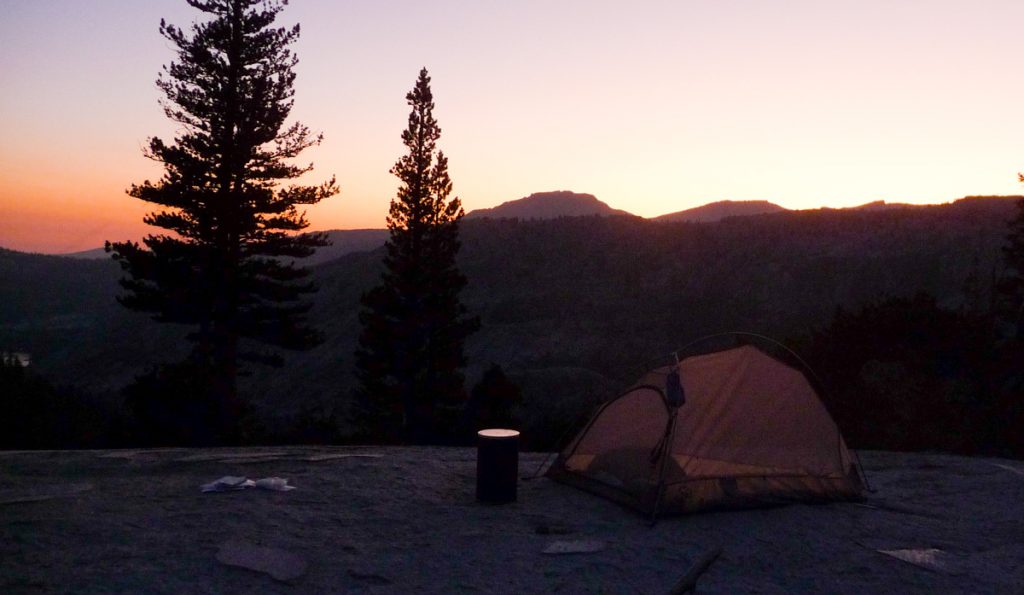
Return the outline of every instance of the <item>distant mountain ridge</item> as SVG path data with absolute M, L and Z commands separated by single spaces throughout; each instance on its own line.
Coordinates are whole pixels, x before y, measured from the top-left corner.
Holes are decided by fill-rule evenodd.
M 622 210 L 614 209 L 591 194 L 565 191 L 538 192 L 523 198 L 506 202 L 492 208 L 477 209 L 466 214 L 465 219 L 552 219 L 560 217 L 593 216 L 636 216 Z M 388 229 L 344 229 L 324 231 L 332 244 L 318 249 L 314 255 L 304 260 L 305 265 L 315 265 L 330 261 L 350 253 L 372 251 L 382 246 L 389 236 Z M 59 255 L 77 259 L 104 259 L 108 257 L 103 248 L 97 248 Z
M 55 255 L 71 258 L 91 260 L 109 258 L 109 256 L 103 247 L 80 251 L 60 254 Z
M 331 245 L 319 248 L 314 254 L 303 261 L 305 265 L 316 265 L 340 258 L 346 254 L 371 251 L 381 247 L 389 237 L 389 231 L 385 229 L 359 229 L 355 230 L 331 230 L 325 232 Z
M 901 208 L 907 208 L 916 206 L 908 203 L 890 203 L 883 200 L 879 200 L 848 208 L 852 210 L 872 211 Z
M 526 197 L 505 202 L 495 207 L 472 210 L 465 215 L 466 220 L 494 219 L 546 220 L 564 217 L 597 216 L 616 216 L 639 217 L 621 209 L 614 209 L 591 194 L 562 190 L 534 193 Z M 791 210 L 766 200 L 723 200 L 646 219 L 658 223 L 673 222 L 712 223 L 732 217 L 745 217 L 769 214 L 811 212 L 818 210 L 854 212 L 865 212 L 914 208 L 921 208 L 930 205 L 917 205 L 879 200 L 851 207 Z M 382 246 L 389 236 L 388 229 L 337 229 L 325 231 L 332 245 L 318 249 L 314 255 L 304 260 L 305 265 L 317 265 L 337 259 L 351 253 L 372 251 Z M 55 255 L 76 259 L 91 260 L 109 258 L 101 247 L 77 252 Z M 970 196 L 960 200 L 1013 198 L 1009 197 L 976 197 Z
M 788 209 L 765 200 L 752 200 L 740 201 L 724 200 L 706 204 L 701 206 L 651 218 L 651 220 L 659 222 L 679 221 L 700 222 L 712 222 L 719 221 L 728 217 L 743 216 L 748 216 L 787 211 Z
M 561 217 L 586 216 L 594 215 L 605 216 L 634 216 L 623 210 L 614 209 L 591 194 L 563 190 L 561 191 L 539 192 L 520 199 L 506 202 L 492 208 L 477 209 L 467 213 L 466 219 L 490 218 L 495 219 L 549 219 Z

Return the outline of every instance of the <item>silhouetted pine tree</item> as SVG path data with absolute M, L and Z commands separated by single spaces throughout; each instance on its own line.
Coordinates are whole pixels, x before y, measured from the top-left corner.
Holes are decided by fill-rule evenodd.
M 296 266 L 293 259 L 310 255 L 327 241 L 323 234 L 294 235 L 309 225 L 298 205 L 312 204 L 338 192 L 333 179 L 319 186 L 279 185 L 311 170 L 312 165 L 294 166 L 289 161 L 322 139 L 300 123 L 284 126 L 293 105 L 296 57 L 288 48 L 299 37 L 299 25 L 286 29 L 271 26 L 288 0 L 187 0 L 209 18 L 186 31 L 161 21 L 159 32 L 177 48 L 177 60 L 165 67 L 156 83 L 166 97 L 161 103 L 167 117 L 179 126 L 179 133 L 170 145 L 159 138 L 151 138 L 145 156 L 164 165 L 164 176 L 158 181 L 131 186 L 127 194 L 158 206 L 143 221 L 167 231 L 145 237 L 143 243 L 107 242 L 106 247 L 128 275 L 119 282 L 127 292 L 117 299 L 129 309 L 151 313 L 157 321 L 195 325 L 191 363 L 209 369 L 209 395 L 219 412 L 220 440 L 231 440 L 241 407 L 236 384 L 239 358 L 279 364 L 277 354 L 248 352 L 239 339 L 250 339 L 276 348 L 307 349 L 321 340 L 304 318 L 310 304 L 302 298 L 315 291 L 306 269 Z
M 413 90 L 405 96 L 412 109 L 402 139 L 409 151 L 389 170 L 402 181 L 396 197 L 391 202 L 387 223 L 391 238 L 387 242 L 381 284 L 363 296 L 360 320 L 363 326 L 356 355 L 357 375 L 361 383 L 357 395 L 357 421 L 370 438 L 387 441 L 444 442 L 452 440 L 465 399 L 464 377 L 460 370 L 465 364 L 464 339 L 479 327 L 478 319 L 469 317 L 458 296 L 467 281 L 457 268 L 459 220 L 464 214 L 459 198 L 448 198 L 453 187 L 447 170 L 447 158 L 435 147 L 441 131 L 432 113 L 434 106 L 428 73 L 423 68 Z
M 1006 330 L 998 344 L 992 375 L 998 388 L 1000 407 L 999 418 L 1005 421 L 1007 430 L 1001 440 L 1008 451 L 1016 456 L 1024 456 L 1024 200 L 1017 202 L 1018 210 L 1016 217 L 1010 221 L 1010 231 L 1007 237 L 1007 244 L 1002 248 L 1006 267 L 1000 288 L 999 316 L 1004 321 Z M 1019 174 L 1019 180 L 1024 184 L 1024 174 Z
M 1010 223 L 1010 231 L 1007 237 L 1007 244 L 1003 249 L 1007 270 L 1001 286 L 1004 302 L 1002 309 L 1008 321 L 1014 325 L 1017 338 L 1024 340 L 1024 199 L 1018 202 L 1018 214 Z M 1019 174 L 1020 181 L 1024 184 L 1024 174 Z

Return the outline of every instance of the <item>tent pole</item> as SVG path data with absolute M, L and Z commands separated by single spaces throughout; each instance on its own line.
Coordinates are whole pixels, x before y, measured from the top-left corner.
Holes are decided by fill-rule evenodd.
M 662 439 L 661 456 L 658 477 L 657 490 L 654 507 L 653 506 L 650 522 L 651 528 L 656 524 L 658 514 L 664 495 L 665 488 L 664 475 L 666 464 L 667 454 L 670 448 L 674 434 L 677 419 L 678 407 L 672 407 L 669 422 L 666 426 L 665 434 Z
M 585 426 L 577 434 L 578 439 L 583 437 L 590 428 L 603 410 L 611 403 L 624 395 L 620 395 L 598 405 L 593 412 Z M 526 479 L 534 479 L 540 476 L 540 471 L 551 459 L 553 455 L 561 455 L 561 449 L 548 454 L 541 462 L 535 470 L 534 474 Z M 570 426 L 564 430 L 555 443 L 556 447 L 563 442 L 565 438 L 573 428 Z M 575 443 L 571 443 L 572 449 L 567 456 L 571 456 L 574 452 L 580 441 L 576 439 Z

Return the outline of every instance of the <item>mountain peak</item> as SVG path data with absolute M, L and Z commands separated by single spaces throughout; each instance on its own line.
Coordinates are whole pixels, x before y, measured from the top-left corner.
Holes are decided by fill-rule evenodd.
M 568 216 L 578 216 L 599 215 L 603 216 L 620 215 L 630 215 L 625 211 L 614 209 L 591 194 L 587 193 L 578 193 L 566 190 L 538 192 L 517 200 L 509 201 L 495 207 L 475 210 L 466 215 L 467 219 L 489 218 L 496 219 L 508 218 L 531 219 L 547 219 Z
M 712 222 L 721 220 L 728 217 L 741 216 L 747 216 L 779 212 L 788 210 L 783 207 L 765 200 L 744 200 L 740 201 L 722 200 L 697 207 L 667 214 L 652 218 L 652 220 L 662 222 L 675 221 Z

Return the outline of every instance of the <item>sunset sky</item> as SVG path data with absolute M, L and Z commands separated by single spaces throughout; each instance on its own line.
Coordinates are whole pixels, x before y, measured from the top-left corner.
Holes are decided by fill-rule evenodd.
M 1017 0 L 699 1 L 481 0 L 291 0 L 281 23 L 302 23 L 294 118 L 325 134 L 324 145 L 306 154 L 317 166 L 311 182 L 336 174 L 342 193 L 309 211 L 313 229 L 381 227 L 397 182 L 387 171 L 404 150 L 399 137 L 409 111 L 404 99 L 422 65 L 430 70 L 450 173 L 467 210 L 488 207 L 535 192 L 562 189 L 591 193 L 614 207 L 649 217 L 718 200 L 766 199 L 790 208 L 842 207 L 878 200 L 918 203 L 945 202 L 970 194 L 1018 194 L 1017 172 L 1024 169 L 1023 1 Z M 182 0 L 0 0 L 0 247 L 56 253 L 96 248 L 105 240 L 139 239 L 148 229 L 140 223 L 147 206 L 123 193 L 130 184 L 160 177 L 161 169 L 141 156 L 141 147 L 154 135 L 170 140 L 175 130 L 161 112 L 154 82 L 161 66 L 175 58 L 171 45 L 156 31 L 161 18 L 185 26 L 200 15 Z

